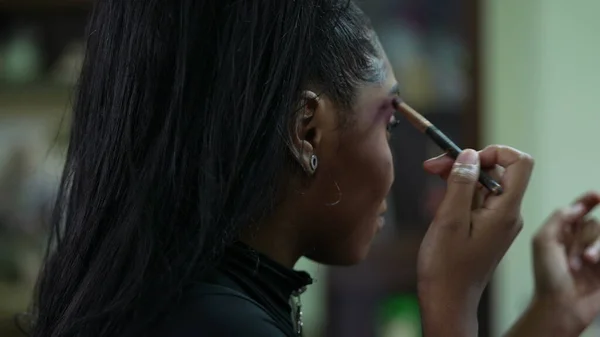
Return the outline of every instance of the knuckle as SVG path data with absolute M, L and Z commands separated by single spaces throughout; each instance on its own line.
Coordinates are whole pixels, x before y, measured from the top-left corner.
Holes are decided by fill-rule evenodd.
M 520 152 L 519 155 L 519 160 L 525 164 L 527 165 L 527 167 L 533 168 L 535 164 L 535 161 L 533 157 L 529 154 L 524 152 Z
M 519 209 L 512 208 L 510 209 L 502 208 L 504 209 L 494 209 L 491 222 L 494 223 L 496 228 L 501 231 L 520 232 L 524 226 L 524 222 Z
M 496 144 L 493 144 L 489 145 L 485 147 L 484 147 L 482 151 L 495 150 L 501 147 L 502 147 L 502 145 Z
M 485 150 L 489 150 L 507 152 L 505 151 L 512 152 L 521 152 L 515 149 L 515 148 L 500 144 L 492 144 L 485 148 Z
M 543 232 L 539 232 L 535 235 L 534 235 L 531 242 L 534 249 L 534 250 L 538 250 L 542 247 L 544 246 L 546 240 L 544 235 Z
M 543 251 L 553 239 L 553 235 L 551 230 L 550 232 L 547 228 L 543 227 L 542 227 L 535 233 L 531 240 L 531 248 L 532 246 L 534 252 L 539 251 Z
M 568 208 L 561 208 L 557 209 L 553 212 L 552 217 L 561 221 L 565 221 L 568 220 L 569 216 L 569 212 Z
M 519 232 L 522 230 L 524 223 L 522 216 L 517 212 L 515 213 L 511 212 L 506 215 L 504 223 L 509 230 L 513 230 L 514 231 Z

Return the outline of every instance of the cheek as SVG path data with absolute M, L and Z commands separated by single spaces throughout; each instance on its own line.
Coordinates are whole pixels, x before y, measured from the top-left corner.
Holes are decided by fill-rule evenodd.
M 364 259 L 371 241 L 377 232 L 377 221 L 394 178 L 392 156 L 385 133 L 373 137 L 341 142 L 342 146 L 331 152 L 314 182 L 310 195 L 311 205 L 304 214 L 310 213 L 311 240 L 318 252 L 318 260 L 324 263 L 343 264 L 352 264 Z M 342 200 L 333 207 L 326 204 L 338 199 Z M 338 184 L 340 191 L 336 191 L 334 182 Z
M 388 194 L 394 179 L 393 161 L 391 151 L 385 133 L 373 135 L 356 144 L 351 148 L 345 149 L 341 155 L 340 166 L 338 169 L 343 172 L 344 180 L 344 184 L 354 194 L 349 198 L 352 203 L 349 207 L 363 208 L 367 205 L 378 208 Z
M 367 185 L 365 188 L 369 188 L 372 193 L 373 202 L 381 202 L 386 198 L 388 194 L 394 179 L 393 161 L 390 149 L 386 142 L 384 147 L 374 148 L 368 152 L 367 161 L 364 166 L 365 173 L 363 177 L 365 178 L 364 180 Z

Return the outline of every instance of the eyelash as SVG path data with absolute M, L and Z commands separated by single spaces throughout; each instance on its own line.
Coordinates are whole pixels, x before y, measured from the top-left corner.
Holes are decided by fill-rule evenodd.
M 392 131 L 392 129 L 399 125 L 400 121 L 393 116 L 389 123 L 388 121 L 387 127 L 387 131 L 390 132 Z
M 392 116 L 386 127 L 387 131 L 391 133 L 392 129 L 399 125 L 400 121 L 400 120 L 396 118 L 395 114 L 395 110 Z M 396 94 L 399 96 L 399 93 Z

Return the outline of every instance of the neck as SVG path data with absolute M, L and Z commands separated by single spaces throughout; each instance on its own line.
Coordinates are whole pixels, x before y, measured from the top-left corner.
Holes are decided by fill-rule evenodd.
M 294 225 L 288 221 L 278 220 L 271 220 L 255 225 L 243 233 L 241 241 L 285 267 L 292 268 L 303 255 L 303 250 L 302 245 L 298 231 L 299 226 Z
M 241 241 L 259 252 L 267 256 L 274 261 L 288 268 L 293 268 L 296 263 L 306 252 L 306 243 L 303 229 L 307 228 L 302 223 L 302 214 L 297 214 L 298 205 L 303 202 L 302 194 L 297 194 L 300 187 L 295 187 L 289 188 L 294 191 L 283 198 L 284 202 L 281 202 L 271 215 L 253 225 L 248 227 L 242 234 Z

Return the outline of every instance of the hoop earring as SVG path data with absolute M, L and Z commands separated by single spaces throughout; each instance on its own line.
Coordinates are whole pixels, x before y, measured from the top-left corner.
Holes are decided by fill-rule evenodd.
M 324 205 L 329 206 L 334 206 L 340 203 L 342 199 L 342 193 L 340 188 L 337 182 L 334 179 L 334 183 L 337 189 L 338 195 L 338 200 L 332 203 L 327 203 Z

